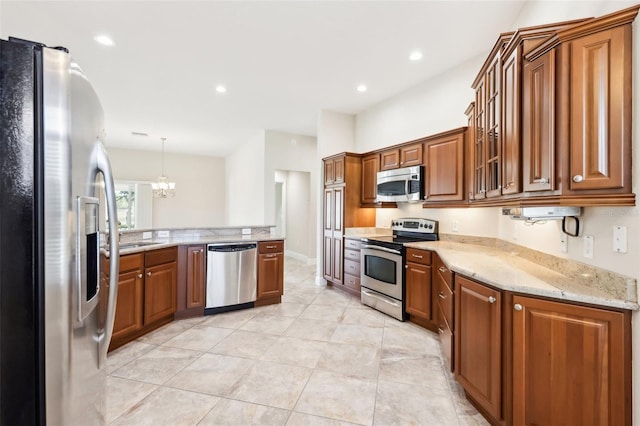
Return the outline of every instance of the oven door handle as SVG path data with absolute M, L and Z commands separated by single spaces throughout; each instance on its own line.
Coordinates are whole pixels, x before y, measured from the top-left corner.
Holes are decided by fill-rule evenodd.
M 398 302 L 384 295 L 380 294 L 374 294 L 370 292 L 365 288 L 361 288 L 361 292 L 368 296 L 376 298 L 376 299 L 386 303 L 395 307 L 396 307 L 400 306 Z
M 367 249 L 378 250 L 382 251 L 399 255 L 401 255 L 401 252 L 397 250 L 389 249 L 389 248 L 372 245 L 363 245 L 362 244 L 361 249 Z

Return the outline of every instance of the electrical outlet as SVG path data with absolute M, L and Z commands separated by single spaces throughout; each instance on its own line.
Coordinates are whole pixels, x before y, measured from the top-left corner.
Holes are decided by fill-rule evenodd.
M 157 231 L 157 234 L 158 238 L 168 238 L 170 235 L 170 231 L 166 230 L 160 230 L 162 231 Z
M 251 233 L 251 228 L 242 228 L 242 235 L 250 235 Z
M 568 235 L 564 233 L 562 233 L 560 238 L 560 252 L 563 253 L 568 253 Z
M 453 220 L 452 223 L 452 232 L 459 232 L 459 221 L 457 220 Z
M 583 238 L 583 257 L 592 259 L 593 258 L 594 248 L 594 236 L 590 235 L 585 235 Z
M 150 231 L 145 231 L 147 232 L 143 232 L 142 237 L 144 239 L 148 239 L 152 238 L 152 232 Z
M 514 221 L 513 224 L 513 233 L 512 238 L 513 240 L 517 240 L 518 238 L 518 223 Z
M 617 253 L 627 253 L 627 226 L 613 226 L 613 251 Z

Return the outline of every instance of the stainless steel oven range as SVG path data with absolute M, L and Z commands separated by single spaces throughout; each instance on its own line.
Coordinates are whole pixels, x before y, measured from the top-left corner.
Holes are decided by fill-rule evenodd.
M 403 218 L 392 221 L 393 236 L 363 238 L 361 249 L 361 299 L 362 303 L 387 314 L 401 321 L 404 321 L 404 299 L 405 293 L 404 278 L 405 250 L 404 243 L 424 241 L 438 241 L 438 221 L 419 218 Z

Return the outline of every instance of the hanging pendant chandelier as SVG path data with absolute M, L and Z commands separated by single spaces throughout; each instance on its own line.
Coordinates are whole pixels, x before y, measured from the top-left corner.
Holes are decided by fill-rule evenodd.
M 162 174 L 158 177 L 158 182 L 152 183 L 153 195 L 157 198 L 166 198 L 175 196 L 175 182 L 169 182 L 167 177 L 164 173 L 164 145 L 167 138 L 161 138 L 162 144 Z

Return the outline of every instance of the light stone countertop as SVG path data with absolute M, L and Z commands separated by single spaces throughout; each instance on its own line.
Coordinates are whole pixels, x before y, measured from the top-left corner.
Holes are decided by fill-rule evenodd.
M 363 227 L 355 227 L 351 228 L 345 228 L 344 238 L 354 239 L 369 238 L 373 237 L 388 236 L 392 236 L 392 230 L 389 228 Z
M 583 279 L 579 280 L 520 257 L 514 253 L 494 247 L 465 243 L 446 241 L 435 242 L 427 242 L 405 243 L 406 247 L 435 251 L 448 268 L 456 273 L 472 278 L 500 289 L 520 293 L 623 309 L 636 310 L 640 309 L 635 294 L 627 294 L 625 298 L 606 292 L 606 285 L 599 284 L 599 277 L 585 273 Z
M 153 250 L 183 245 L 197 245 L 202 244 L 256 242 L 267 241 L 284 240 L 285 238 L 279 235 L 261 234 L 251 234 L 249 235 L 217 235 L 195 236 L 197 235 L 178 237 L 173 237 L 165 239 L 158 239 L 140 240 L 121 242 L 120 255 L 124 255 L 140 253 Z M 132 244 L 143 244 L 136 247 L 126 247 Z M 103 250 L 106 256 L 109 257 L 109 251 Z

